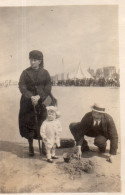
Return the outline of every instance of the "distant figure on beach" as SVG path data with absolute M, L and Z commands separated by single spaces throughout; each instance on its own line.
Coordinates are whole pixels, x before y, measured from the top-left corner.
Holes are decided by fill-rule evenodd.
M 62 127 L 60 121 L 58 119 L 60 116 L 59 112 L 57 108 L 57 107 L 52 106 L 48 106 L 47 108 L 46 106 L 47 112 L 47 118 L 43 123 L 40 129 L 40 133 L 43 139 L 43 141 L 45 145 L 46 150 L 47 162 L 52 163 L 53 163 L 53 159 L 58 159 L 58 158 L 55 154 L 55 149 L 60 146 L 60 136 L 62 129 Z
M 105 113 L 105 108 L 99 105 L 95 104 L 92 107 L 92 111 L 85 114 L 85 115 L 80 122 L 75 123 L 71 123 L 69 127 L 71 132 L 75 139 L 78 151 L 78 157 L 81 158 L 81 156 L 82 152 L 87 151 L 89 151 L 89 147 L 87 142 L 84 138 L 85 135 L 89 137 L 94 137 L 94 145 L 96 145 L 99 149 L 101 153 L 105 153 L 106 150 L 107 140 L 110 140 L 110 154 L 107 160 L 108 160 L 111 162 L 113 162 L 113 158 L 114 158 L 117 152 L 118 144 L 118 136 L 116 128 L 114 122 L 112 118 L 109 114 Z
M 37 50 L 34 50 L 29 53 L 30 67 L 28 68 L 23 71 L 20 77 L 19 84 L 19 88 L 22 95 L 21 98 L 20 102 L 19 121 L 19 127 L 21 136 L 26 138 L 27 140 L 28 138 L 29 146 L 29 155 L 32 156 L 34 155 L 33 140 L 34 139 L 38 139 L 36 128 L 40 129 L 40 127 L 42 123 L 46 118 L 47 114 L 46 107 L 43 103 L 46 98 L 50 95 L 51 91 L 51 81 L 50 76 L 47 70 L 44 69 L 43 64 L 43 56 L 42 52 Z M 34 107 L 35 107 L 37 118 L 37 123 L 39 124 L 36 124 L 35 118 Z

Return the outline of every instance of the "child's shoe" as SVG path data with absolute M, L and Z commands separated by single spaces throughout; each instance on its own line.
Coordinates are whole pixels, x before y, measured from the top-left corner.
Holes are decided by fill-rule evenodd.
M 51 159 L 47 159 L 47 162 L 52 163 L 53 163 L 53 160 Z
M 58 159 L 58 156 L 52 156 L 52 159 Z

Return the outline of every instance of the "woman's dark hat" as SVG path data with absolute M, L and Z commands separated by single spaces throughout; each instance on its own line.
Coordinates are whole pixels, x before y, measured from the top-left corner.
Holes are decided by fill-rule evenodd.
M 94 104 L 92 107 L 92 110 L 100 113 L 105 113 L 105 109 L 104 106 L 98 104 Z
M 43 56 L 42 52 L 37 50 L 34 50 L 30 52 L 29 55 L 29 59 L 32 59 L 43 60 Z

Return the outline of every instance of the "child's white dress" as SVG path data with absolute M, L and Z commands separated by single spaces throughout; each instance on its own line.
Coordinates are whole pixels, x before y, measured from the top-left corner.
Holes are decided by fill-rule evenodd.
M 40 129 L 40 132 L 46 147 L 48 148 L 52 148 L 54 145 L 55 143 L 59 148 L 60 144 L 60 139 L 59 137 L 62 130 L 62 128 L 59 120 L 57 119 L 56 119 L 52 121 L 48 120 L 45 120 L 42 125 Z

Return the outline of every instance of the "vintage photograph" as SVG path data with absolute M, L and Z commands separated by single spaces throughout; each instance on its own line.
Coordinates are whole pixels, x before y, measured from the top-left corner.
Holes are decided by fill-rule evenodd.
M 114 193 L 121 192 L 121 140 L 120 117 L 120 76 L 119 53 L 119 5 L 74 5 L 40 6 L 30 6 L 0 7 L 0 115 L 0 193 L 74 193 L 79 192 L 94 193 L 99 192 Z

